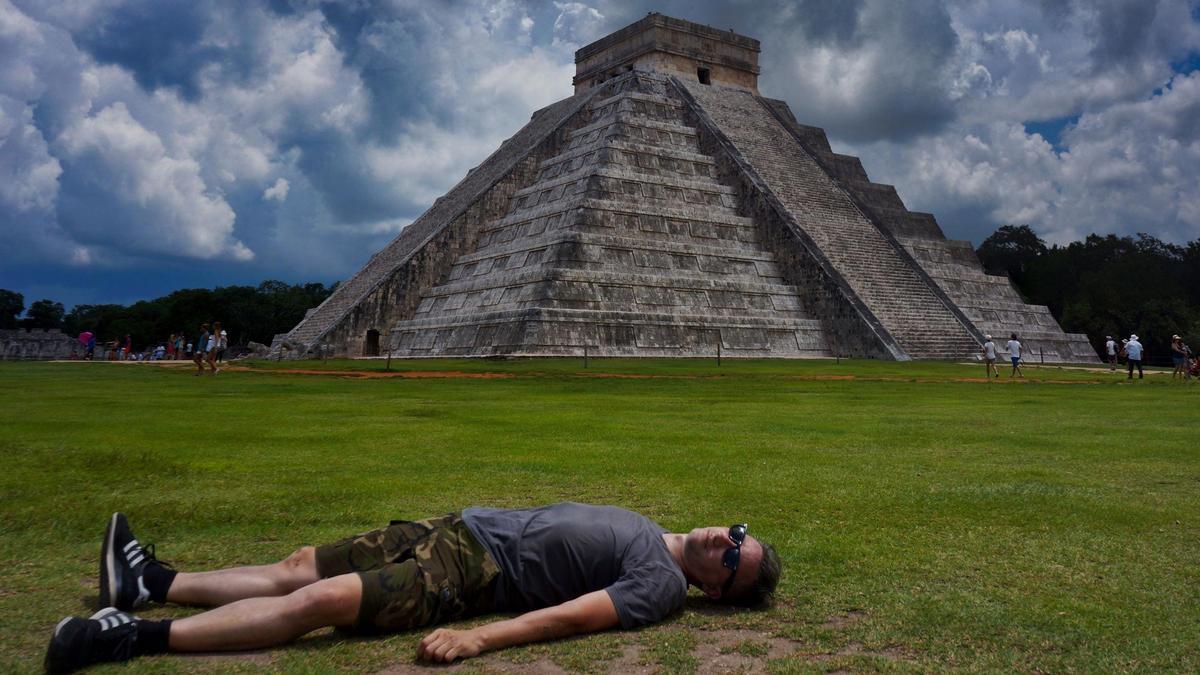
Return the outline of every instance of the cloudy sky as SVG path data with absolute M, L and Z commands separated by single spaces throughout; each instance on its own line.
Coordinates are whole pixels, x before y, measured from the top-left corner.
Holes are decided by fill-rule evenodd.
M 654 10 L 757 37 L 763 43 L 761 92 L 788 101 L 799 120 L 827 128 L 836 150 L 859 155 L 873 180 L 895 184 L 910 208 L 934 212 L 950 237 L 979 241 L 1002 223 L 1029 223 L 1050 242 L 1067 242 L 1092 232 L 1149 233 L 1177 242 L 1200 238 L 1200 0 L 823 0 L 518 2 L 514 0 L 203 0 L 0 0 L 0 287 L 67 303 L 128 302 L 175 290 L 276 279 L 329 282 L 346 277 L 529 118 L 531 111 L 571 94 L 574 50 Z

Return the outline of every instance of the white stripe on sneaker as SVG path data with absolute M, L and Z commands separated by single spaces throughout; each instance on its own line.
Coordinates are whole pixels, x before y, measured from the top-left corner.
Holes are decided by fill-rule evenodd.
M 138 596 L 134 603 L 134 608 L 138 607 L 150 599 L 150 594 L 144 583 L 144 577 L 140 575 L 137 578 L 138 590 L 139 588 Z
M 135 539 L 131 539 L 126 545 L 123 550 L 127 553 L 129 553 L 131 548 L 138 546 L 138 541 Z
M 136 556 L 131 557 L 128 564 L 132 567 L 137 567 L 137 565 L 145 559 L 144 555 L 139 551 Z

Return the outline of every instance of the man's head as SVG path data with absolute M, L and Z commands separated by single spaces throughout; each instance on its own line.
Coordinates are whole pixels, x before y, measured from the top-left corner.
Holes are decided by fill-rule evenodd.
M 780 559 L 774 548 L 745 533 L 742 525 L 731 527 L 717 527 L 697 528 L 687 534 L 684 541 L 683 566 L 689 582 L 697 586 L 712 599 L 739 606 L 756 607 L 770 603 L 781 572 Z

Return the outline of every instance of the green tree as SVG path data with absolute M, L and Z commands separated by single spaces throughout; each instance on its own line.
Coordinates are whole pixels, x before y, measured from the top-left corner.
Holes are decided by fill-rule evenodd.
M 100 341 L 122 340 L 127 333 L 132 336 L 135 347 L 141 348 L 164 343 L 172 333 L 183 333 L 190 341 L 198 338 L 199 324 L 220 321 L 229 335 L 231 345 L 243 345 L 249 341 L 269 343 L 274 335 L 289 330 L 302 319 L 307 309 L 320 304 L 331 291 L 322 284 L 291 285 L 277 281 L 267 281 L 257 286 L 231 286 L 212 289 L 180 289 L 158 299 L 137 302 L 129 306 L 111 305 L 78 305 L 66 316 L 67 331 L 72 334 L 85 330 L 92 330 Z
M 1047 252 L 1047 248 L 1045 244 L 1028 225 L 1004 225 L 983 241 L 977 253 L 986 270 L 993 274 L 1007 274 L 1016 281 L 1022 277 L 1030 263 Z
M 22 322 L 24 327 L 49 329 L 54 328 L 62 328 L 65 312 L 63 304 L 47 299 L 36 301 L 30 305 Z
M 25 308 L 23 295 L 6 289 L 0 289 L 0 329 L 10 329 L 18 327 L 18 321 L 17 317 L 23 312 Z
M 1170 336 L 1177 332 L 1193 343 L 1200 343 L 1200 336 L 1195 331 L 1200 322 L 1200 240 L 1181 247 L 1145 234 L 1131 237 L 1089 235 L 1085 240 L 1046 249 L 1030 231 L 1009 227 L 1000 229 L 980 247 L 980 259 L 989 254 L 994 266 L 1009 272 L 1022 295 L 1033 303 L 1046 305 L 1066 331 L 1087 334 L 1097 349 L 1102 348 L 1105 334 L 1120 338 L 1136 332 L 1147 349 L 1147 362 L 1156 363 L 1169 359 Z

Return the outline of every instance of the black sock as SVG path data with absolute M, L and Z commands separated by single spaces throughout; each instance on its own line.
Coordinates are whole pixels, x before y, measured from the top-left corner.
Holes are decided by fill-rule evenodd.
M 177 572 L 161 565 L 150 562 L 146 567 L 143 578 L 151 600 L 161 603 L 166 602 L 167 594 Z
M 172 620 L 168 619 L 159 621 L 147 620 L 137 620 L 137 637 L 133 648 L 134 656 L 140 656 L 167 653 L 169 646 L 169 633 Z

